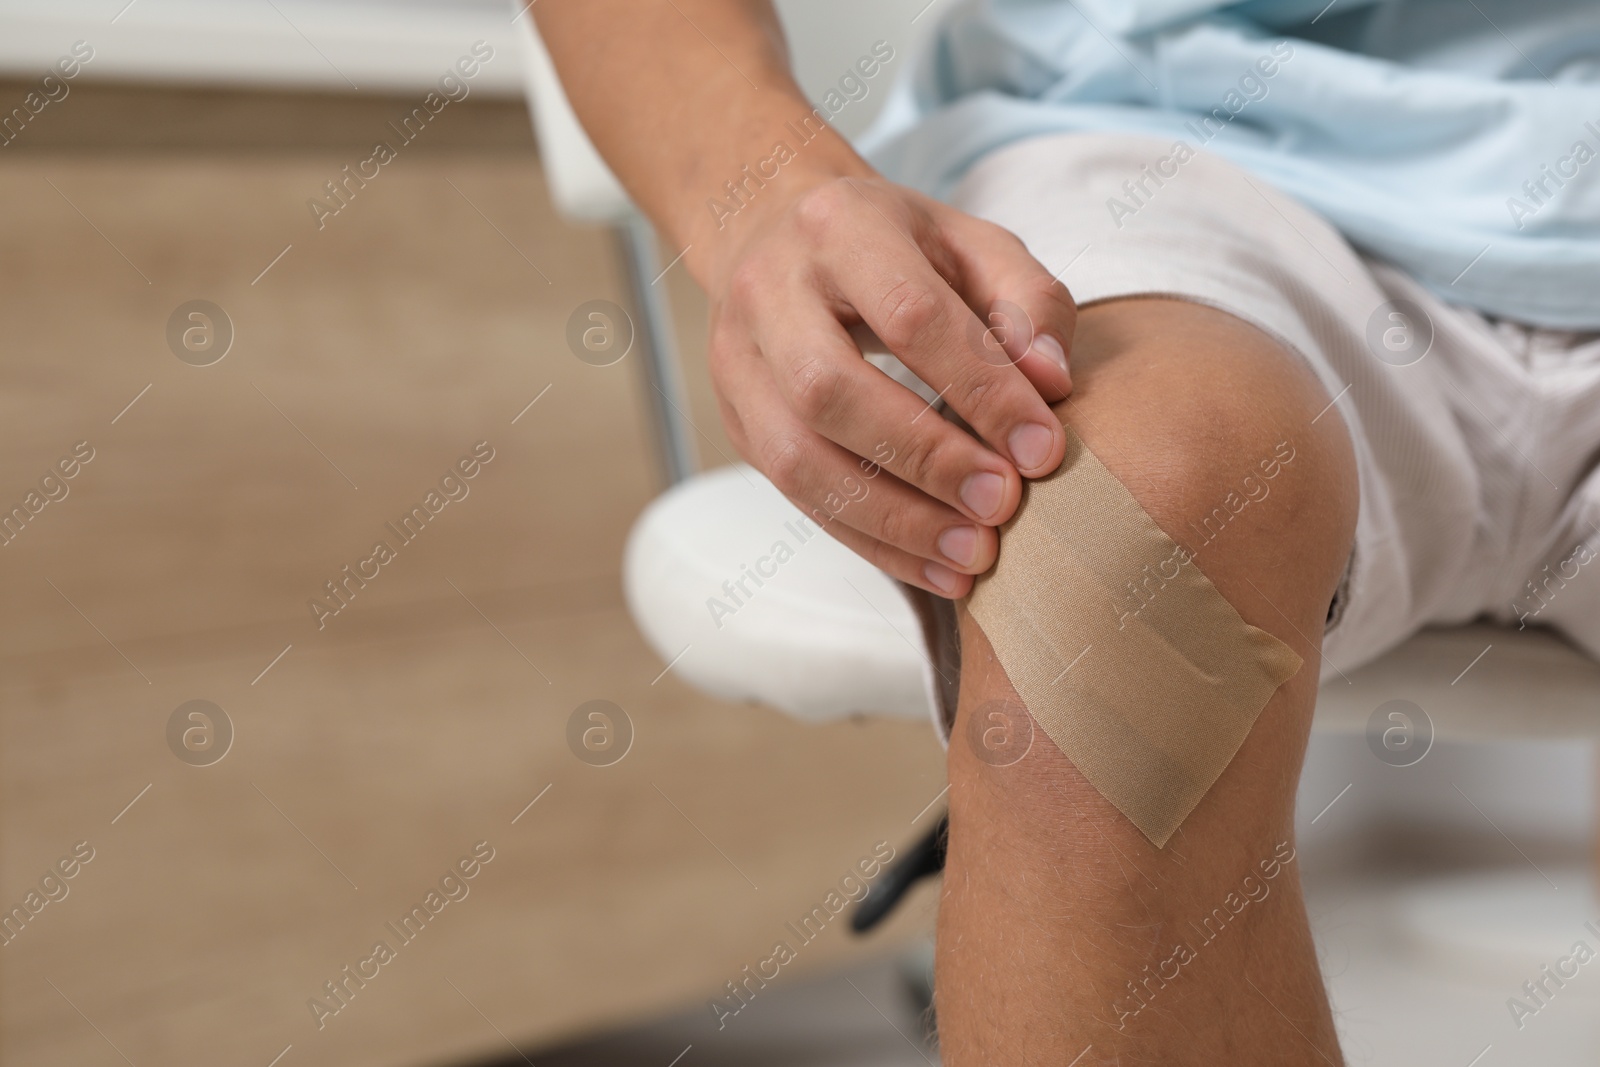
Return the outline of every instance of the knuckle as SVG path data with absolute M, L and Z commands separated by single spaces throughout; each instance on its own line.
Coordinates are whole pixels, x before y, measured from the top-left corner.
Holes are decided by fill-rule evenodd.
M 893 350 L 900 350 L 913 344 L 928 331 L 937 327 L 942 316 L 942 306 L 936 294 L 926 287 L 909 281 L 901 281 L 891 288 L 880 303 L 880 338 Z
M 1020 340 L 1025 342 L 1041 333 L 1047 333 L 1068 339 L 1072 337 L 1075 324 L 1075 309 L 1064 288 L 1057 285 L 1048 275 L 1031 275 L 1013 286 L 1014 300 L 1007 309 L 1017 318 L 1009 324 L 1020 333 Z
M 1077 317 L 1077 306 L 1065 285 L 1049 277 L 1040 276 L 1037 283 L 1037 295 L 1029 301 L 1040 309 L 1037 318 L 1040 326 L 1053 320 L 1070 339 Z
M 959 388 L 960 403 L 956 405 L 958 412 L 975 427 L 993 425 L 1000 417 L 1007 403 L 1009 391 L 1005 388 L 998 372 L 986 373 L 980 372 L 971 375 Z
M 810 451 L 805 441 L 800 435 L 792 433 L 780 433 L 773 436 L 761 449 L 762 470 L 771 482 L 786 496 L 793 498 L 798 495 L 802 489 Z
M 904 481 L 922 488 L 928 487 L 934 480 L 941 465 L 945 450 L 937 434 L 920 434 L 906 442 L 896 455 L 897 475 Z
M 816 425 L 824 421 L 834 409 L 847 376 L 839 365 L 817 359 L 801 361 L 790 374 L 790 392 L 792 405 L 799 417 L 809 425 Z
M 919 549 L 924 538 L 920 536 L 921 532 L 921 525 L 910 508 L 883 509 L 875 523 L 877 530 L 876 535 L 881 542 L 907 550 Z
M 1030 275 L 1029 279 L 1021 287 L 1022 303 L 1036 318 L 1043 320 L 1052 315 L 1058 314 L 1071 306 L 1070 300 L 1065 299 L 1065 288 L 1042 270 Z
M 842 224 L 847 207 L 843 194 L 845 190 L 840 182 L 826 182 L 807 191 L 798 198 L 794 210 L 795 223 L 801 233 L 814 239 L 835 232 Z

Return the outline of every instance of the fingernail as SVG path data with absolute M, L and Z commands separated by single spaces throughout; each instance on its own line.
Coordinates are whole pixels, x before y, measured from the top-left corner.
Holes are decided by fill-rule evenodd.
M 1013 430 L 1008 439 L 1008 444 L 1012 457 L 1020 468 L 1027 470 L 1039 468 L 1045 464 L 1053 446 L 1054 435 L 1052 430 L 1041 424 L 1026 423 Z
M 968 476 L 961 485 L 959 492 L 960 498 L 973 513 L 980 518 L 987 519 L 996 514 L 1002 506 L 1005 489 L 1004 479 L 1000 475 L 990 472 L 978 472 Z
M 941 564 L 934 562 L 928 562 L 924 568 L 924 575 L 927 581 L 948 597 L 953 597 L 959 580 L 957 574 Z
M 973 566 L 978 545 L 978 533 L 976 528 L 971 526 L 956 526 L 948 529 L 940 535 L 937 542 L 941 554 L 961 568 Z
M 1052 361 L 1064 371 L 1068 369 L 1067 358 L 1062 346 L 1054 337 L 1042 333 L 1035 336 L 1030 347 L 1030 351 L 1039 353 Z

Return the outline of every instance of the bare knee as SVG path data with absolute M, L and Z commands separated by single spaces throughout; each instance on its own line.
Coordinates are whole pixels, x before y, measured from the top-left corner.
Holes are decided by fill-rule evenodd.
M 1082 312 L 1074 348 L 1075 395 L 1056 410 L 1171 539 L 1188 549 L 1206 575 L 1247 620 L 1293 645 L 1306 643 L 1343 571 L 1353 538 L 1358 499 L 1353 451 L 1345 425 L 1327 392 L 1301 359 L 1271 337 L 1227 313 L 1180 301 L 1141 299 L 1100 304 Z
M 1347 431 L 1320 383 L 1297 356 L 1246 323 L 1213 309 L 1168 300 L 1136 300 L 1089 307 L 1082 313 L 1074 349 L 1076 393 L 1055 410 L 1248 624 L 1275 636 L 1300 654 L 1305 666 L 1269 702 L 1270 724 L 1251 737 L 1240 754 L 1246 769 L 1219 782 L 1224 805 L 1250 809 L 1265 836 L 1287 821 L 1314 699 L 1320 637 L 1329 602 L 1348 559 L 1357 505 L 1353 455 Z M 997 761 L 983 739 L 1028 729 L 1015 713 L 1023 706 L 983 631 L 967 615 L 963 620 L 962 706 L 950 755 L 953 795 L 973 789 L 1002 795 L 1022 840 L 1110 834 L 1143 845 L 1111 806 L 1042 733 L 1025 758 Z M 1104 851 L 1104 841 L 1079 841 L 1092 853 Z M 1062 612 L 1085 610 L 1082 605 L 1061 604 Z

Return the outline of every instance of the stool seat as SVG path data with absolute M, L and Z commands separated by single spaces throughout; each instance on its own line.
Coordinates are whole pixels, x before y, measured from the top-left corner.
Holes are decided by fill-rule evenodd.
M 683 680 L 723 699 L 767 704 L 804 720 L 821 721 L 863 713 L 932 720 L 930 669 L 918 620 L 896 583 L 827 535 L 752 468 L 738 464 L 696 476 L 666 492 L 643 512 L 631 532 L 624 565 L 625 592 L 632 615 L 650 644 Z M 1379 659 L 1359 667 L 1325 666 L 1315 723 L 1322 730 L 1362 731 L 1377 707 L 1396 698 L 1412 701 L 1428 713 L 1437 736 L 1451 738 L 1600 737 L 1600 665 L 1549 631 L 1476 625 L 1422 631 Z
M 673 670 L 683 680 L 721 699 L 766 704 L 803 720 L 822 721 L 858 714 L 928 719 L 931 707 L 924 681 L 923 639 L 916 616 L 894 581 L 826 534 L 751 467 L 736 464 L 693 477 L 667 491 L 646 508 L 632 529 L 624 557 L 624 590 L 633 618 L 652 647 L 667 662 L 681 656 Z

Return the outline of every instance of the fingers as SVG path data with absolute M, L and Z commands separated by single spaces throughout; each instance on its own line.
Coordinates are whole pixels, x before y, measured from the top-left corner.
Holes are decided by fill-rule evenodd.
M 938 233 L 956 264 L 955 288 L 972 307 L 987 315 L 993 345 L 998 344 L 1047 401 L 1060 401 L 1072 391 L 1068 360 L 1076 322 L 1076 306 L 1065 285 L 1055 279 L 1016 236 L 993 224 L 937 203 L 929 207 L 938 224 Z
M 762 328 L 759 340 L 778 392 L 803 424 L 850 452 L 874 461 L 902 481 L 979 522 L 995 527 L 1010 518 L 1021 498 L 1021 480 L 1013 467 L 970 435 L 945 420 L 924 401 L 865 360 L 844 328 L 822 307 L 784 299 L 789 308 L 784 319 L 766 318 L 776 329 Z
M 962 597 L 998 554 L 997 527 L 1012 516 L 1021 497 L 1022 477 L 1042 477 L 1060 465 L 1066 435 L 1047 403 L 1065 398 L 1072 388 L 1067 358 L 1076 313 L 1068 292 L 1006 231 L 882 182 L 839 179 L 797 196 L 789 213 L 742 255 L 713 299 L 712 367 L 725 422 L 740 451 L 817 524 L 890 575 L 943 596 Z M 863 359 L 847 328 L 867 327 L 972 429 L 955 427 L 921 399 Z
M 907 233 L 907 227 L 921 225 L 895 202 L 880 207 L 866 199 L 873 194 L 853 181 L 846 186 L 864 201 L 851 212 L 847 200 L 827 209 L 838 214 L 848 211 L 855 223 L 847 229 L 836 217 L 821 238 L 848 247 L 829 257 L 827 281 L 836 288 L 839 299 L 853 309 L 902 362 L 930 384 L 992 449 L 1011 460 L 1024 476 L 1039 477 L 1056 468 L 1065 452 L 1065 434 L 1036 387 L 1008 359 L 984 358 L 987 328 L 934 267 L 915 237 L 921 236 L 934 254 L 949 259 L 937 235 Z M 836 190 L 835 201 L 848 194 Z
M 971 583 L 957 578 L 979 573 L 991 566 L 999 549 L 997 531 L 907 484 L 870 460 L 865 460 L 807 427 L 793 415 L 764 365 L 753 359 L 725 362 L 722 377 L 741 396 L 740 432 L 735 441 L 742 453 L 817 525 L 898 578 L 945 596 L 961 596 Z M 890 388 L 906 392 L 902 387 L 884 380 Z
M 937 562 L 922 559 L 879 541 L 857 530 L 835 524 L 827 530 L 840 542 L 884 572 L 899 580 L 952 600 L 960 599 L 970 593 L 974 580 L 972 576 L 955 572 Z

